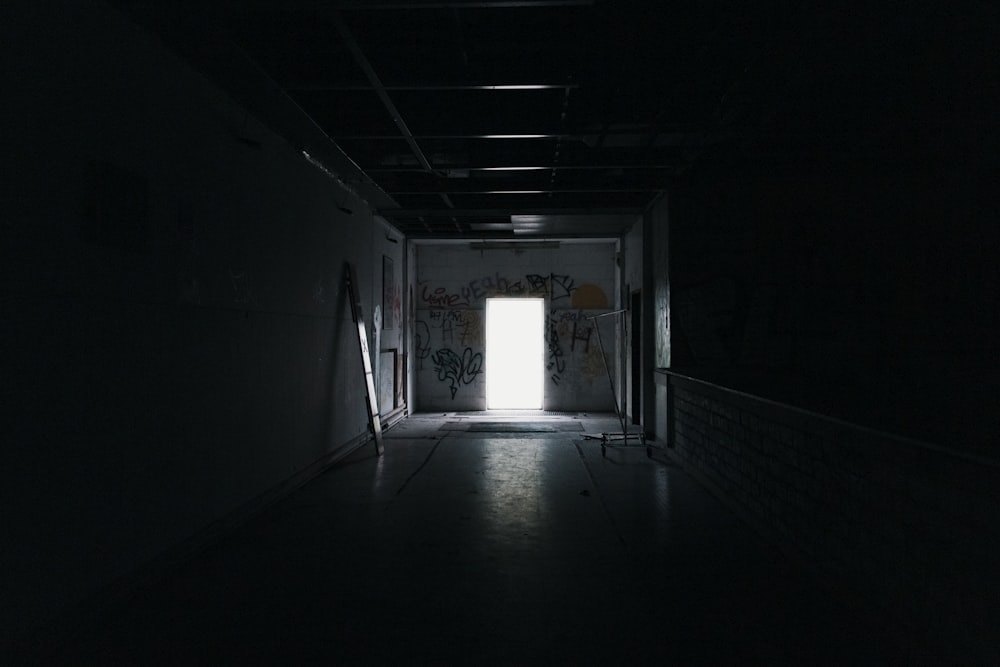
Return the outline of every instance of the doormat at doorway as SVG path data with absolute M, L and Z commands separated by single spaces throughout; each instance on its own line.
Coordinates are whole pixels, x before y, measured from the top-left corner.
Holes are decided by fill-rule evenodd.
M 441 426 L 441 430 L 476 432 L 513 433 L 545 433 L 568 432 L 578 432 L 583 430 L 582 424 L 577 421 L 529 422 L 488 422 L 477 421 L 473 422 L 447 422 Z

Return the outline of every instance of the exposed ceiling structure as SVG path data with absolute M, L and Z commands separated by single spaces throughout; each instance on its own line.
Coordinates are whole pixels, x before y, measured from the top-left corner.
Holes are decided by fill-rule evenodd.
M 434 1 L 209 0 L 193 5 L 122 0 L 119 6 L 145 17 L 145 25 L 168 32 L 189 53 L 205 53 L 207 40 L 225 41 L 239 49 L 341 149 L 346 159 L 320 158 L 346 185 L 367 197 L 380 214 L 410 237 L 566 237 L 619 235 L 626 230 L 675 178 L 698 161 L 728 151 L 745 139 L 756 114 L 752 91 L 760 82 L 761 62 L 776 57 L 800 2 L 749 3 L 738 0 L 626 3 L 589 0 L 468 0 Z

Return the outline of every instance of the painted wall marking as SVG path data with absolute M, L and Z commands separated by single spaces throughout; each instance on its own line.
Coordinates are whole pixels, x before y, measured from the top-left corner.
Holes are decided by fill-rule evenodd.
M 461 356 L 451 349 L 447 348 L 441 348 L 433 355 L 432 360 L 435 366 L 440 381 L 449 381 L 450 385 L 451 398 L 454 399 L 459 386 L 471 384 L 478 375 L 482 374 L 483 358 L 481 353 L 473 353 L 472 348 L 466 348 Z

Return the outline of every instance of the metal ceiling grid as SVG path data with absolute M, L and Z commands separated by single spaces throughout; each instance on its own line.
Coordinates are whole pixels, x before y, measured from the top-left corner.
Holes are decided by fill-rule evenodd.
M 766 40 L 771 14 L 733 0 L 697 4 L 571 0 L 406 0 L 393 2 L 314 0 L 207 0 L 190 20 L 212 26 L 238 47 L 289 96 L 361 171 L 344 181 L 379 189 L 379 213 L 410 236 L 618 235 L 651 204 L 678 174 L 707 152 L 723 150 L 741 139 L 725 106 L 735 106 L 748 63 Z M 533 225 L 513 224 L 511 216 L 535 215 Z M 147 4 L 155 0 L 121 0 L 126 4 Z

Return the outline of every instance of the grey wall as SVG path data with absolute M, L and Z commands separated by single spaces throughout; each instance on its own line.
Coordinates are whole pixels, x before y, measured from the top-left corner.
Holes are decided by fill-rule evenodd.
M 614 400 L 601 357 L 593 322 L 586 317 L 616 309 L 617 280 L 614 242 L 566 243 L 556 248 L 470 250 L 469 244 L 423 244 L 417 245 L 415 297 L 415 365 L 417 410 L 479 410 L 486 409 L 484 352 L 485 299 L 491 296 L 515 295 L 538 296 L 547 298 L 545 408 L 552 410 L 614 410 Z M 600 324 L 610 369 L 617 376 L 616 324 L 606 317 Z M 439 362 L 442 350 L 468 361 L 459 379 Z
M 344 261 L 356 261 L 367 315 L 381 299 L 381 255 L 390 253 L 403 271 L 401 243 L 391 244 L 361 202 L 351 199 L 286 143 L 153 39 L 105 5 L 83 1 L 68 3 L 5 3 L 0 11 L 4 104 L 0 106 L 4 131 L 2 276 L 2 427 L 0 504 L 4 509 L 3 567 L 0 573 L 0 642 L 68 608 L 309 467 L 366 438 L 367 426 L 358 344 L 343 286 Z M 356 211 L 350 218 L 336 209 L 346 202 Z
M 674 365 L 755 392 L 887 430 L 957 448 L 995 452 L 996 416 L 1000 411 L 1000 351 L 996 337 L 1000 283 L 995 260 L 1000 252 L 1000 239 L 985 191 L 970 185 L 971 174 L 959 171 L 934 177 L 910 172 L 876 173 L 860 166 L 840 165 L 825 173 L 761 177 L 739 171 L 692 180 L 674 194 L 671 226 L 672 306 L 675 316 Z
M 671 238 L 669 197 L 661 197 L 647 212 L 644 220 L 643 245 L 646 289 L 649 293 L 646 298 L 647 309 L 644 318 L 644 326 L 653 334 L 645 340 L 645 356 L 653 361 L 646 365 L 645 371 L 651 375 L 653 370 L 670 367 L 673 362 L 673 321 L 675 316 L 671 309 Z M 652 423 L 653 436 L 662 442 L 667 436 L 667 395 L 660 385 L 656 384 L 645 406 L 645 414 L 652 415 L 652 419 L 647 418 L 646 423 Z
M 969 3 L 950 9 L 928 3 L 905 13 L 882 2 L 854 8 L 821 2 L 823 31 L 838 39 L 814 41 L 788 63 L 772 89 L 755 90 L 763 109 L 756 133 L 730 159 L 700 166 L 672 185 L 670 215 L 674 366 L 697 369 L 719 379 L 870 425 L 956 448 L 996 453 L 1000 390 L 1000 263 L 1000 239 L 995 182 L 998 136 L 993 127 L 999 90 L 981 83 L 995 79 L 994 46 L 1000 15 L 986 3 Z M 808 42 L 808 29 L 796 38 Z
M 632 307 L 633 292 L 643 290 L 643 221 L 640 217 L 622 240 L 621 255 L 623 259 L 622 274 L 622 307 L 628 309 L 624 321 L 624 353 L 622 373 L 622 407 L 626 415 L 641 414 L 642 387 L 636 395 L 633 391 L 633 360 L 642 366 L 642 349 L 633 349 L 632 345 L 634 330 Z M 652 332 L 646 331 L 645 335 L 650 336 Z M 643 330 L 640 323 L 639 334 Z M 653 391 L 650 386 L 647 391 Z
M 904 14 L 887 4 L 867 3 L 863 10 L 819 2 L 818 26 L 838 38 L 795 49 L 767 85 L 748 93 L 761 104 L 755 131 L 726 160 L 706 161 L 673 182 L 661 225 L 669 234 L 669 329 L 656 325 L 670 345 L 670 368 L 690 379 L 658 383 L 657 431 L 666 433 L 677 459 L 717 488 L 720 496 L 831 581 L 872 604 L 888 628 L 895 624 L 937 646 L 950 663 L 995 664 L 1000 654 L 1000 611 L 996 603 L 998 420 L 1000 413 L 1000 270 L 1000 242 L 994 181 L 998 144 L 992 121 L 998 90 L 980 83 L 994 78 L 994 44 L 1000 14 L 983 2 L 952 8 L 916 4 Z M 794 39 L 809 42 L 811 26 L 803 26 Z

